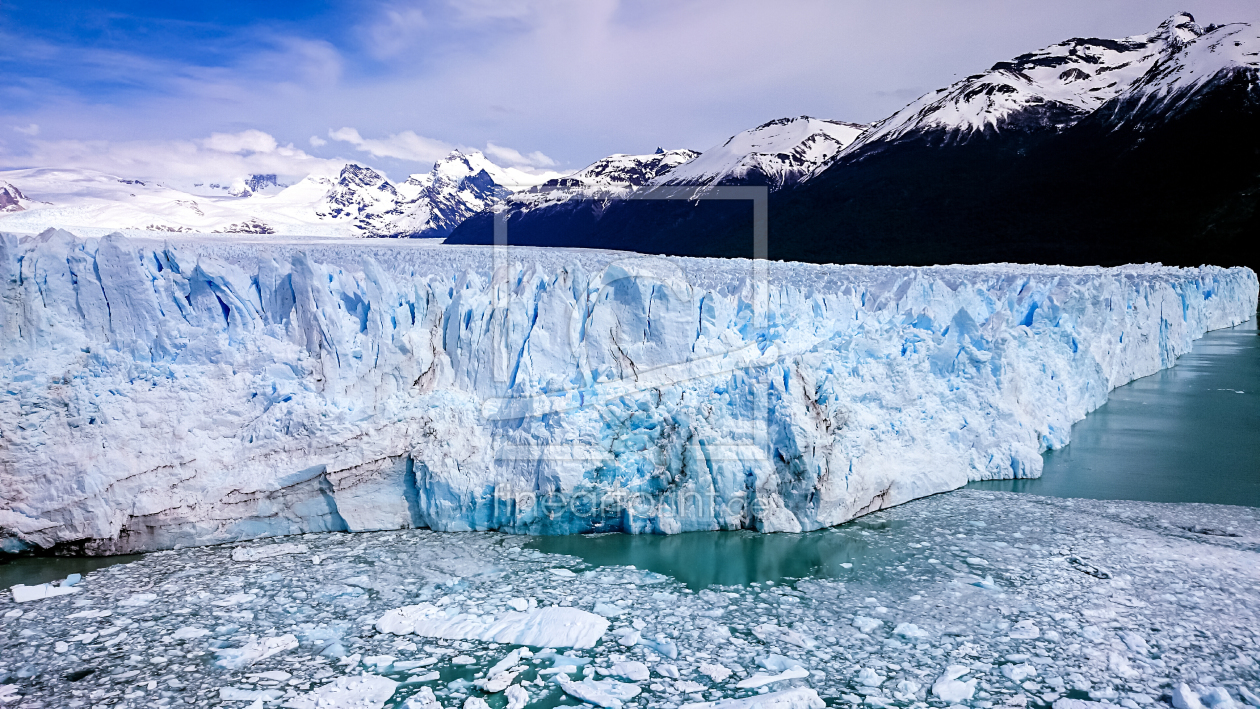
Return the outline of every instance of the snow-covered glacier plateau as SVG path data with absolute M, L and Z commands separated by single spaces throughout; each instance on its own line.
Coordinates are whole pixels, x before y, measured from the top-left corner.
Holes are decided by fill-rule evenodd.
M 96 554 L 214 543 L 303 532 L 421 527 L 547 534 L 604 531 L 659 533 L 744 528 L 768 532 L 813 530 L 979 479 L 1039 476 L 1042 451 L 1067 445 L 1072 423 L 1104 402 L 1111 388 L 1172 365 L 1205 331 L 1244 322 L 1257 312 L 1257 275 L 1246 268 L 1133 266 L 1106 268 L 1006 265 L 899 268 L 646 257 L 587 250 L 259 241 L 85 239 L 52 229 L 39 236 L 0 235 L 0 544 L 6 553 L 56 546 Z

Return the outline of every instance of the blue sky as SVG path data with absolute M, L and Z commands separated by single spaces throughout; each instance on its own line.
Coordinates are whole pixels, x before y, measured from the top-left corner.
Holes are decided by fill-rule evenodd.
M 774 118 L 805 114 L 864 123 L 880 119 L 921 94 L 1015 55 L 1075 36 L 1118 37 L 1145 32 L 1178 10 L 1190 10 L 1201 23 L 1260 19 L 1260 10 L 1252 0 L 1073 0 L 984 0 L 871 2 L 711 0 L 672 1 L 556 0 L 325 2 L 84 2 L 80 0 L 0 0 L 0 169 L 37 166 L 87 167 L 140 177 L 225 179 L 240 171 L 272 171 L 295 176 L 350 158 L 382 168 L 395 178 L 426 168 L 453 147 L 482 149 L 498 162 L 535 170 L 572 170 L 613 152 L 648 152 L 658 146 L 706 149 L 736 132 Z

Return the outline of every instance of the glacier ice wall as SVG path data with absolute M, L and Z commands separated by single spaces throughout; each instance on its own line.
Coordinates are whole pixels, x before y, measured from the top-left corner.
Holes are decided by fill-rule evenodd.
M 119 236 L 84 240 L 51 229 L 38 237 L 0 236 L 0 548 L 8 552 L 58 545 L 91 553 L 115 553 L 314 531 L 429 527 L 442 530 L 494 529 L 544 534 L 594 530 L 666 533 L 712 529 L 811 530 L 979 479 L 1038 476 L 1042 450 L 1066 445 L 1072 423 L 1101 404 L 1113 387 L 1169 366 L 1205 331 L 1246 321 L 1256 312 L 1257 278 L 1250 269 L 1129 267 L 1107 269 L 1007 265 L 909 268 L 772 264 L 760 273 L 747 261 L 641 258 L 606 252 L 514 249 L 506 262 L 480 247 L 138 241 Z

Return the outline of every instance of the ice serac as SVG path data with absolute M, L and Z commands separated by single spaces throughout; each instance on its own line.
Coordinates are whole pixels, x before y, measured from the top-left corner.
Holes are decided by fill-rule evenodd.
M 1066 445 L 1072 423 L 1105 401 L 1111 388 L 1172 365 L 1204 331 L 1245 321 L 1256 313 L 1257 279 L 1250 269 L 1135 267 L 1105 269 L 1009 265 L 909 268 L 772 264 L 760 272 L 747 261 L 639 258 L 593 251 L 516 249 L 497 268 L 490 248 L 387 245 L 369 250 L 343 246 L 88 239 L 51 230 L 35 238 L 0 237 L 0 541 L 7 552 L 59 544 L 98 554 L 212 543 L 314 531 L 420 527 L 550 534 L 596 530 L 658 533 L 743 528 L 772 532 L 816 529 L 977 479 L 1037 476 L 1043 450 Z

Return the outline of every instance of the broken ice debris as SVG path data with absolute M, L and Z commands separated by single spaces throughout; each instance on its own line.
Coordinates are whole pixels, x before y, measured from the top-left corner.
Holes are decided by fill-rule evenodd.
M 723 682 L 733 674 L 731 670 L 722 665 L 702 662 L 699 666 L 698 671 L 702 674 L 707 676 L 714 682 Z
M 219 657 L 216 661 L 217 665 L 226 669 L 240 669 L 273 655 L 298 647 L 298 642 L 296 636 L 290 634 L 277 637 L 270 637 L 259 639 L 253 639 L 243 647 L 235 649 L 231 648 L 215 650 Z
M 283 555 L 309 552 L 307 545 L 289 543 L 278 544 L 258 547 L 238 547 L 232 551 L 232 560 L 239 562 L 252 562 Z
M 752 628 L 752 632 L 759 639 L 766 643 L 782 642 L 810 650 L 816 646 L 816 642 L 811 638 L 791 629 L 783 627 L 773 623 L 763 623 Z
M 679 709 L 825 709 L 826 705 L 814 689 L 804 687 L 741 698 L 683 704 Z
M 567 694 L 581 700 L 606 709 L 621 709 L 624 700 L 633 698 L 642 691 L 637 685 L 619 682 L 609 679 L 598 681 L 587 679 L 580 682 L 570 681 L 562 674 L 557 676 L 556 680 Z
M 442 608 L 428 602 L 387 611 L 376 624 L 378 631 L 402 635 L 411 634 L 453 640 L 473 640 L 540 647 L 572 647 L 581 649 L 592 647 L 607 630 L 609 623 L 605 618 L 576 608 L 556 606 L 532 609 L 524 613 L 509 612 L 500 618 L 462 613 L 448 616 Z
M 302 696 L 286 702 L 283 706 L 293 709 L 380 709 L 394 694 L 397 683 L 387 678 L 375 675 L 362 675 L 354 677 L 342 677 Z
M 809 676 L 809 671 L 802 667 L 796 667 L 785 671 L 776 675 L 768 675 L 764 673 L 757 673 L 752 676 L 737 683 L 737 687 L 742 689 L 755 688 L 782 681 L 804 678 Z
M 10 590 L 15 602 L 20 603 L 66 595 L 78 592 L 78 588 L 66 585 L 55 585 L 47 583 L 30 586 L 19 584 L 12 586 Z
M 644 663 L 636 661 L 622 661 L 613 663 L 609 672 L 610 674 L 628 679 L 634 681 L 644 681 L 648 680 L 650 676 L 648 667 Z
M 973 696 L 978 679 L 973 679 L 964 682 L 957 679 L 969 672 L 969 668 L 959 665 L 950 665 L 942 676 L 933 684 L 932 692 L 943 701 L 953 704 L 968 700 Z

